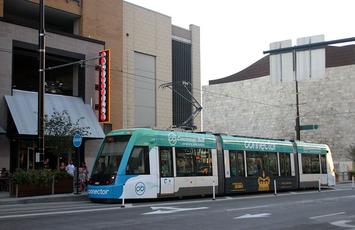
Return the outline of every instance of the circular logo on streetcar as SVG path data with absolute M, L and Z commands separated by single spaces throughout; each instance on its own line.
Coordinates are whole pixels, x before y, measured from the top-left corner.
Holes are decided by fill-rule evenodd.
M 178 138 L 176 134 L 172 132 L 168 134 L 168 141 L 170 145 L 175 146 L 177 142 Z
M 144 183 L 140 182 L 138 182 L 135 186 L 135 190 L 136 194 L 140 196 L 144 194 L 146 187 Z

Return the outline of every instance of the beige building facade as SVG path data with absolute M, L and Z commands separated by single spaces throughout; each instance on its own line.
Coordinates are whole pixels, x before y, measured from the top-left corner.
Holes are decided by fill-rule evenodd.
M 189 30 L 175 27 L 171 23 L 171 17 L 150 10 L 124 1 L 123 8 L 123 19 L 124 23 L 123 36 L 123 64 L 124 100 L 123 107 L 124 127 L 153 127 L 165 129 L 174 126 L 173 115 L 174 111 L 173 106 L 173 93 L 170 89 L 159 87 L 163 84 L 173 82 L 173 58 L 174 52 L 172 46 L 172 41 L 176 40 L 191 45 L 191 51 L 192 93 L 197 100 L 201 102 L 200 89 L 200 44 L 199 27 L 191 24 Z M 199 129 L 201 120 L 199 115 L 194 123 Z M 152 98 L 148 102 L 147 98 Z

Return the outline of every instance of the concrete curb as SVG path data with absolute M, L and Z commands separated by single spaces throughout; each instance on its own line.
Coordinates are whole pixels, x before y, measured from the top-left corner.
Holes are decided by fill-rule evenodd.
M 78 194 L 74 194 L 70 193 L 72 194 L 66 194 L 50 195 L 40 196 L 24 197 L 18 198 L 8 197 L 0 198 L 0 205 L 24 204 L 37 203 L 61 202 L 80 201 L 88 201 L 87 193 Z

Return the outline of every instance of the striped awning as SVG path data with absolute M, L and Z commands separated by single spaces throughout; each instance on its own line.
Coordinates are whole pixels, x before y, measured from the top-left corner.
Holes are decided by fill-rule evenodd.
M 55 111 L 60 112 L 66 111 L 69 115 L 71 120 L 75 122 L 80 118 L 79 125 L 81 127 L 89 127 L 89 134 L 83 137 L 92 138 L 104 138 L 104 133 L 100 125 L 94 112 L 89 104 L 85 104 L 81 98 L 69 96 L 49 94 L 45 94 L 44 103 L 44 113 L 50 117 Z M 33 92 L 17 90 L 13 90 L 13 96 L 6 95 L 5 98 L 12 117 L 16 126 L 18 133 L 22 135 L 37 135 L 37 121 L 38 99 L 37 92 Z

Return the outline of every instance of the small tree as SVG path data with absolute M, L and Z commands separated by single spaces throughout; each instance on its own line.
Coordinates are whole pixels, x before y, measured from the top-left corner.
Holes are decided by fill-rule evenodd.
M 350 145 L 349 151 L 350 157 L 353 163 L 353 171 L 355 171 L 354 165 L 355 161 L 355 145 Z
M 71 119 L 69 114 L 67 110 L 60 112 L 54 109 L 54 113 L 50 116 L 46 115 L 44 116 L 45 128 L 45 136 L 46 134 L 45 142 L 46 146 L 55 150 L 54 154 L 60 155 L 67 152 L 71 152 L 73 148 L 71 142 L 73 136 L 77 133 L 83 136 L 90 134 L 90 127 L 81 127 L 79 124 L 80 120 L 85 119 L 83 116 L 74 122 L 73 123 Z
M 349 172 L 351 177 L 354 176 L 355 176 L 355 145 L 350 145 L 349 152 L 352 162 L 353 166 L 351 167 L 353 167 L 351 171 Z M 350 177 L 349 179 L 351 179 Z

